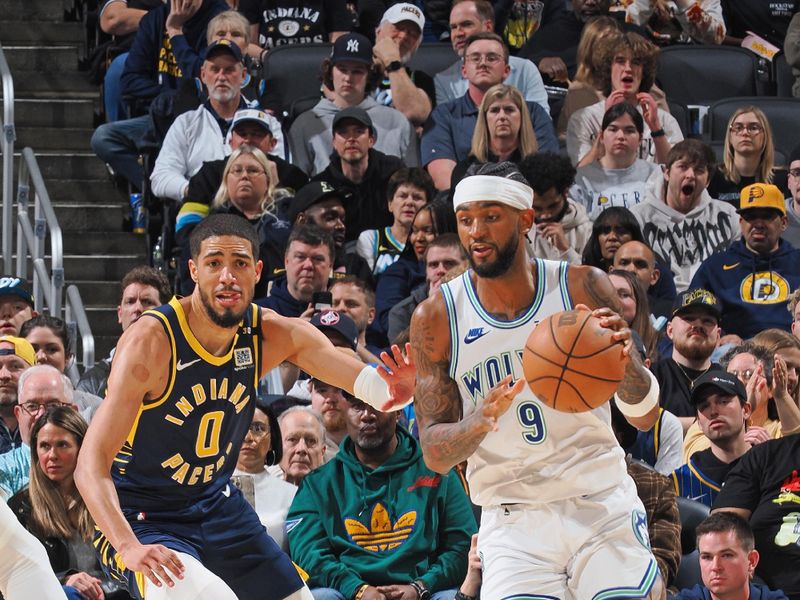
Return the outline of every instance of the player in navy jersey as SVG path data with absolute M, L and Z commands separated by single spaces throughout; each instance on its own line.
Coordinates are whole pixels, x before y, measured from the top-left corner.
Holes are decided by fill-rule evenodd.
M 529 261 L 524 238 L 534 226 L 533 191 L 511 164 L 484 165 L 477 175 L 465 177 L 456 187 L 453 199 L 461 242 L 469 253 L 471 270 L 445 284 L 415 310 L 411 324 L 411 342 L 419 376 L 414 398 L 421 444 L 427 466 L 443 473 L 466 459 L 472 500 L 483 507 L 478 543 L 483 565 L 482 599 L 521 598 L 557 598 L 561 600 L 659 598 L 664 588 L 648 543 L 646 515 L 625 466 L 624 457 L 611 429 L 608 403 L 588 412 L 570 414 L 554 410 L 539 400 L 524 382 L 521 359 L 526 339 L 537 322 L 553 313 L 584 305 L 594 310 L 602 325 L 614 330 L 613 338 L 631 348 L 630 333 L 622 319 L 620 302 L 608 277 L 595 268 L 539 259 Z M 658 384 L 642 364 L 637 352 L 632 354 L 616 396 L 617 404 L 632 424 L 643 430 L 651 428 L 658 416 Z
M 414 383 L 414 368 L 394 347 L 392 357 L 384 354 L 384 363 L 393 371 L 375 370 L 336 350 L 322 333 L 303 320 L 286 318 L 250 303 L 263 265 L 258 259 L 258 237 L 248 222 L 234 215 L 214 215 L 201 222 L 192 234 L 190 273 L 196 284 L 193 294 L 148 312 L 123 334 L 114 357 L 106 396 L 86 436 L 74 478 L 99 530 L 94 543 L 108 572 L 128 584 L 129 592 L 139 599 L 311 599 L 311 595 L 292 564 L 265 531 L 254 511 L 230 480 L 243 439 L 253 418 L 257 380 L 285 360 L 379 408 L 399 408 L 410 398 Z

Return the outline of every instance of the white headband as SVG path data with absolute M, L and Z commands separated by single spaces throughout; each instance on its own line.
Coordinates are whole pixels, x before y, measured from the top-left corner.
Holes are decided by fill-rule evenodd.
M 501 177 L 489 175 L 477 175 L 465 177 L 457 184 L 453 198 L 454 210 L 464 203 L 477 201 L 488 202 L 498 202 L 519 210 L 532 209 L 533 191 L 529 186 L 517 181 Z

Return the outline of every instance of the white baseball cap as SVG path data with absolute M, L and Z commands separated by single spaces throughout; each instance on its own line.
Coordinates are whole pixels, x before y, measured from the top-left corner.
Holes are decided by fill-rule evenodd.
M 403 21 L 410 21 L 416 24 L 419 28 L 421 33 L 424 30 L 425 18 L 421 10 L 415 5 L 408 3 L 400 3 L 392 5 L 383 15 L 382 21 L 387 21 L 393 24 L 399 23 Z

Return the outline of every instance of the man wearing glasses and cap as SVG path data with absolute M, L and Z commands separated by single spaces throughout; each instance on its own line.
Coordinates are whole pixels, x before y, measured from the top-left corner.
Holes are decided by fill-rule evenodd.
M 792 323 L 792 316 L 786 309 L 791 292 L 800 285 L 800 251 L 781 237 L 787 226 L 787 217 L 784 197 L 778 187 L 770 184 L 757 183 L 746 187 L 741 191 L 738 213 L 741 239 L 734 241 L 728 248 L 709 257 L 699 267 L 692 280 L 690 287 L 702 287 L 714 293 L 720 301 L 722 308 L 721 328 L 725 334 L 747 339 L 766 329 L 777 328 L 789 331 Z
M 1 335 L 0 340 L 0 455 L 20 446 L 22 442 L 16 413 L 17 403 L 17 386 L 21 373 L 26 369 L 36 363 L 35 352 L 31 344 L 24 339 L 11 335 Z

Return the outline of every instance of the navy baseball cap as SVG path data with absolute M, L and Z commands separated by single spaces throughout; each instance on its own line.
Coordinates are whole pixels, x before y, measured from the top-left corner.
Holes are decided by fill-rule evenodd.
M 331 310 L 318 313 L 311 318 L 311 324 L 321 330 L 330 330 L 339 334 L 346 342 L 352 350 L 356 350 L 358 339 L 358 330 L 356 325 L 350 317 L 343 313 Z
M 711 369 L 696 379 L 693 384 L 690 399 L 691 403 L 695 405 L 702 401 L 705 397 L 704 391 L 712 387 L 717 389 L 727 395 L 731 395 L 738 396 L 742 401 L 746 401 L 747 397 L 746 390 L 742 382 L 733 374 L 720 369 Z
M 20 278 L 9 276 L 0 276 L 0 297 L 12 295 L 21 298 L 32 307 L 34 306 L 34 300 L 30 292 L 25 285 L 25 281 Z
M 213 42 L 206 47 L 202 54 L 203 61 L 207 60 L 215 55 L 222 53 L 227 53 L 233 56 L 237 61 L 242 62 L 243 56 L 239 46 L 227 39 L 222 39 Z
M 341 36 L 334 42 L 330 58 L 332 64 L 337 64 L 338 62 L 349 61 L 362 63 L 370 66 L 373 62 L 373 48 L 368 38 L 358 33 L 349 33 Z

